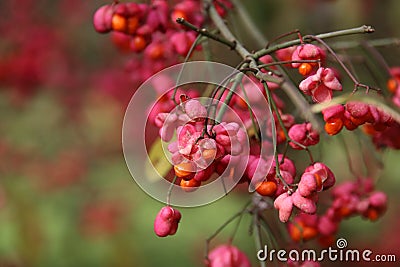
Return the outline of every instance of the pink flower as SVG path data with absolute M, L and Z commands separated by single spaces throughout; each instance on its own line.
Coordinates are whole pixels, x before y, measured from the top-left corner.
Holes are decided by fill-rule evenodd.
M 289 130 L 288 134 L 291 139 L 305 146 L 309 146 L 317 144 L 319 141 L 319 136 L 318 132 L 313 129 L 312 128 L 312 124 L 310 123 L 305 123 L 301 124 L 296 124 L 292 126 Z M 303 149 L 303 148 L 296 144 L 290 141 L 289 145 L 295 149 Z
M 336 77 L 333 70 L 329 68 L 324 68 L 322 67 L 317 70 L 317 73 L 308 77 L 300 83 L 299 88 L 306 94 L 312 96 L 313 100 L 318 103 L 327 102 L 332 99 L 332 90 L 336 90 L 340 91 L 342 90 L 342 86 L 339 81 Z
M 220 245 L 212 250 L 208 255 L 208 267 L 251 267 L 251 263 L 245 254 L 236 247 L 231 245 Z
M 181 213 L 177 210 L 169 206 L 166 206 L 161 209 L 157 215 L 155 220 L 154 223 L 154 231 L 158 237 L 165 237 L 169 235 L 173 235 L 175 234 L 177 230 L 178 224 L 180 221 L 181 217 Z

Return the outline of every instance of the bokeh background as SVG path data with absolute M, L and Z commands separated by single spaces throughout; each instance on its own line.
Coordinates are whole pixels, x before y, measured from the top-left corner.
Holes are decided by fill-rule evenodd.
M 97 34 L 92 27 L 92 16 L 97 7 L 108 2 L 99 0 L 1 0 L 0 5 L 0 266 L 58 266 L 99 266 L 202 266 L 205 239 L 242 206 L 249 197 L 245 190 L 241 190 L 207 206 L 190 209 L 181 209 L 183 220 L 177 235 L 163 239 L 156 237 L 153 232 L 153 219 L 162 205 L 141 191 L 131 177 L 125 164 L 121 147 L 121 128 L 125 106 L 139 84 L 132 70 L 126 72 L 125 63 L 133 55 L 119 52 L 107 36 Z M 242 1 L 268 39 L 298 28 L 304 33 L 316 33 L 369 24 L 376 28 L 376 33 L 365 38 L 400 37 L 400 0 L 284 0 Z M 398 193 L 400 185 L 399 151 L 387 151 L 376 154 L 385 165 L 385 170 L 377 170 L 378 188 L 389 193 L 389 208 L 386 215 L 375 223 L 356 218 L 348 220 L 341 226 L 339 236 L 346 238 L 350 246 L 356 248 L 371 248 L 375 252 L 400 255 Z M 344 152 L 337 139 L 324 142 L 321 154 L 341 181 L 350 177 Z M 234 242 L 255 261 L 254 240 L 248 235 L 249 218 L 244 217 Z M 400 48 L 390 47 L 381 50 L 390 65 L 400 65 Z M 226 242 L 232 229 L 228 227 L 211 245 Z M 239 37 L 251 48 L 257 48 L 250 35 L 242 32 Z M 226 57 L 220 56 L 222 61 L 236 63 L 229 52 Z M 343 266 L 343 263 L 329 264 L 325 266 Z M 342 40 L 354 40 L 359 37 L 349 37 Z M 357 147 L 353 153 L 357 161 Z M 387 263 L 383 266 L 395 266 Z

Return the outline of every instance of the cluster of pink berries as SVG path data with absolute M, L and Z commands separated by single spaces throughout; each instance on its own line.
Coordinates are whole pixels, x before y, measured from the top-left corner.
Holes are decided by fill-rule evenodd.
M 274 204 L 275 208 L 279 211 L 279 217 L 282 222 L 287 222 L 292 214 L 293 207 L 297 207 L 302 212 L 309 214 L 315 214 L 317 210 L 318 192 L 325 190 L 333 186 L 335 182 L 335 178 L 332 172 L 325 164 L 317 162 L 306 168 L 299 181 L 297 189 L 293 192 L 293 190 L 289 190 L 283 193 L 276 198 Z
M 340 132 L 344 125 L 348 130 L 353 130 L 360 126 L 360 125 L 364 125 L 368 127 L 367 131 L 382 131 L 391 126 L 394 122 L 391 116 L 385 112 L 375 106 L 366 104 L 361 102 L 356 102 L 353 101 L 346 103 L 346 105 L 335 105 L 325 109 L 322 112 L 325 122 L 326 122 L 325 127 L 326 132 L 331 135 L 334 135 Z
M 160 136 L 165 141 L 170 141 L 174 133 L 177 133 L 178 140 L 169 144 L 168 148 L 172 155 L 175 175 L 180 179 L 180 186 L 187 191 L 195 190 L 204 181 L 208 180 L 214 172 L 221 173 L 225 171 L 229 161 L 241 162 L 242 145 L 247 137 L 244 131 L 235 122 L 217 124 L 213 129 L 213 136 L 202 136 L 205 125 L 204 121 L 207 116 L 207 109 L 197 100 L 189 99 L 181 104 L 177 110 L 169 113 L 161 113 L 156 116 L 155 123 L 160 129 Z M 317 193 L 333 186 L 335 182 L 335 177 L 329 168 L 322 163 L 317 162 L 305 169 L 296 190 L 286 187 L 293 184 L 296 174 L 295 164 L 286 156 L 278 155 L 279 169 L 278 171 L 274 161 L 269 171 L 262 170 L 268 166 L 267 160 L 256 151 L 250 152 L 241 182 L 251 182 L 253 178 L 258 180 L 259 173 L 266 174 L 256 186 L 257 192 L 261 195 L 275 198 L 275 207 L 279 212 L 281 222 L 288 222 L 294 206 L 305 213 L 312 214 L 316 212 Z M 308 124 L 299 124 L 298 127 L 292 126 L 289 132 L 293 139 L 306 147 L 318 141 L 318 135 L 307 133 L 311 130 Z M 156 221 L 160 220 L 161 212 L 157 217 Z M 232 168 L 239 166 L 235 164 Z M 207 126 L 207 133 L 210 128 Z M 279 177 L 276 172 L 279 171 Z M 280 180 L 280 176 L 284 181 Z
M 240 144 L 245 138 L 244 132 L 234 123 L 222 123 L 214 127 L 214 137 L 202 136 L 207 110 L 201 103 L 195 100 L 188 100 L 181 105 L 177 112 L 171 112 L 159 113 L 155 118 L 155 123 L 160 129 L 160 136 L 165 141 L 169 141 L 176 130 L 179 139 L 169 145 L 169 150 L 172 154 L 175 174 L 180 178 L 180 186 L 187 191 L 192 191 L 205 181 L 215 172 L 219 174 L 225 171 L 229 161 L 241 162 L 240 150 Z M 277 170 L 274 161 L 267 175 L 260 180 L 256 172 L 257 166 L 268 166 L 267 159 L 260 155 L 256 143 L 251 143 L 250 155 L 241 182 L 251 182 L 253 178 L 259 181 L 256 185 L 256 190 L 260 195 L 275 198 L 274 205 L 279 212 L 279 217 L 282 222 L 288 222 L 295 206 L 301 213 L 295 217 L 296 222 L 307 215 L 318 218 L 315 214 L 317 209 L 318 193 L 333 186 L 335 182 L 334 174 L 324 163 L 316 162 L 305 169 L 297 185 L 293 186 L 296 174 L 295 164 L 286 156 L 278 155 L 279 169 Z M 300 85 L 300 89 L 311 95 L 316 102 L 323 102 L 328 101 L 332 98 L 331 90 L 341 90 L 341 86 L 332 69 L 319 67 L 312 63 L 302 63 L 311 65 L 306 67 L 294 66 L 309 69 L 308 76 Z M 280 116 L 283 120 L 290 139 L 289 145 L 295 149 L 304 149 L 319 143 L 319 133 L 307 122 L 295 125 L 293 115 L 280 113 L 285 104 L 273 93 L 273 99 L 277 104 Z M 255 115 L 259 112 L 257 104 L 261 95 L 255 93 L 244 83 L 243 88 L 239 89 L 229 104 L 233 112 L 239 115 L 244 124 L 251 127 L 251 118 L 247 109 L 247 104 L 243 99 L 243 90 L 250 89 L 246 92 L 246 96 L 252 103 L 252 111 Z M 359 103 L 349 103 L 345 106 L 339 105 L 328 108 L 323 113 L 327 124 L 332 123 L 332 119 L 344 119 L 345 110 L 349 114 L 349 118 L 367 116 L 360 111 L 361 107 Z M 324 60 L 325 56 L 323 50 L 313 45 L 304 45 L 294 51 L 292 57 L 296 59 L 317 59 Z M 386 114 L 371 106 L 363 104 L 367 109 L 369 117 L 373 118 L 376 126 L 380 125 L 389 126 L 391 119 Z M 277 142 L 281 143 L 287 141 L 280 124 L 276 124 L 277 128 Z M 306 239 L 324 231 L 317 231 L 315 222 L 313 231 L 309 230 Z M 175 104 L 169 99 L 169 109 L 173 108 Z M 328 217 L 322 217 L 318 220 L 324 221 Z M 261 85 L 255 90 L 263 90 Z M 268 57 L 264 61 L 269 62 Z M 331 133 L 327 127 L 327 133 Z M 278 114 L 274 113 L 276 119 Z
M 306 77 L 299 85 L 299 88 L 304 94 L 312 96 L 312 100 L 317 103 L 328 102 L 332 99 L 333 91 L 342 91 L 342 86 L 338 78 L 338 74 L 334 69 L 322 67 L 324 65 L 326 58 L 326 52 L 318 46 L 311 44 L 302 44 L 296 47 L 292 47 L 281 49 L 276 52 L 276 56 L 283 61 L 290 61 L 293 63 L 285 65 L 289 67 L 296 68 L 300 74 Z
M 141 83 L 155 73 L 167 67 L 179 62 L 180 57 L 186 56 L 194 42 L 196 37 L 195 32 L 183 26 L 179 25 L 176 21 L 177 18 L 182 18 L 196 27 L 201 28 L 204 23 L 204 15 L 202 12 L 202 2 L 197 0 L 179 0 L 170 2 L 162 0 L 153 0 L 148 3 L 140 3 L 132 2 L 120 3 L 114 0 L 114 3 L 102 6 L 95 13 L 93 19 L 93 23 L 97 32 L 102 33 L 111 33 L 111 39 L 115 46 L 123 52 L 129 53 L 131 52 L 137 55 L 128 60 L 125 67 L 129 77 L 134 82 Z M 228 0 L 215 0 L 213 3 L 220 15 L 225 15 L 228 9 L 233 8 L 232 3 Z M 197 45 L 196 50 L 202 49 L 200 45 Z
M 369 178 L 360 178 L 355 181 L 348 181 L 334 187 L 332 191 L 332 201 L 330 207 L 321 215 L 301 213 L 295 216 L 292 221 L 288 224 L 288 231 L 294 242 L 307 241 L 318 237 L 321 245 L 328 246 L 332 245 L 335 239 L 335 235 L 337 232 L 341 221 L 351 216 L 360 215 L 364 218 L 374 221 L 378 219 L 386 211 L 387 203 L 387 197 L 385 193 L 378 191 L 374 191 L 374 182 Z
M 372 136 L 373 142 L 379 147 L 389 147 L 397 149 L 400 148 L 400 141 L 394 137 L 400 134 L 400 127 L 399 123 L 395 122 L 390 115 L 377 107 L 360 102 L 351 101 L 344 105 L 334 105 L 325 109 L 322 112 L 325 123 L 325 131 L 330 135 L 337 135 L 344 127 L 351 131 L 362 125 L 364 132 Z M 298 68 L 300 74 L 307 76 L 299 85 L 299 89 L 307 95 L 312 96 L 313 101 L 319 103 L 327 103 L 332 99 L 333 91 L 342 91 L 342 86 L 338 77 L 337 71 L 331 68 L 325 68 L 320 66 L 325 62 L 326 56 L 325 51 L 316 45 L 310 44 L 305 44 L 294 47 L 283 49 L 277 51 L 277 57 L 281 60 L 293 60 L 291 67 Z M 394 66 L 391 70 L 392 78 L 388 80 L 387 86 L 390 92 L 393 93 L 393 102 L 400 107 L 400 68 Z M 291 136 L 293 140 L 304 138 L 304 136 L 298 137 L 292 134 Z M 302 148 L 294 143 L 290 143 L 293 148 Z M 301 61 L 308 61 L 315 60 L 319 62 L 307 62 L 301 63 Z M 306 137 L 310 139 L 312 135 Z M 307 140 L 312 144 L 312 140 Z
M 165 52 L 175 52 L 185 56 L 195 38 L 194 33 L 181 31 L 178 25 L 172 21 L 178 17 L 190 18 L 194 24 L 201 26 L 203 18 L 200 12 L 200 2 L 196 1 L 183 1 L 180 5 L 176 5 L 174 9 L 170 10 L 167 1 L 155 0 L 149 4 L 129 2 L 130 3 L 116 3 L 100 7 L 94 15 L 93 21 L 95 29 L 101 33 L 113 32 L 113 39 L 114 43 L 124 50 L 136 52 L 138 53 L 144 51 L 145 55 L 152 59 L 159 59 L 165 56 Z M 168 38 L 174 50 L 170 51 L 166 50 L 167 40 Z M 167 39 L 160 39 L 158 33 L 162 33 Z
M 348 130 L 354 130 L 363 124 L 363 130 L 366 134 L 371 135 L 374 142 L 378 147 L 385 147 L 400 148 L 400 141 L 393 137 L 400 133 L 400 126 L 391 116 L 391 115 L 373 105 L 366 104 L 366 103 L 352 101 L 342 105 L 334 105 L 323 110 L 322 112 L 325 123 L 325 131 L 331 135 L 337 135 L 344 127 Z
M 243 145 L 247 137 L 244 130 L 235 122 L 226 123 L 222 122 L 211 129 L 211 125 L 205 125 L 205 121 L 207 117 L 207 110 L 198 100 L 190 99 L 181 104 L 177 109 L 169 113 L 159 113 L 155 119 L 155 123 L 160 129 L 159 131 L 161 139 L 166 142 L 170 141 L 174 133 L 177 132 L 177 140 L 169 144 L 168 149 L 171 152 L 175 175 L 180 179 L 179 183 L 182 188 L 187 191 L 192 191 L 199 187 L 201 183 L 207 181 L 216 170 L 220 160 L 226 155 L 237 156 L 243 151 Z M 208 134 L 212 130 L 212 137 Z
M 342 86 L 338 78 L 336 71 L 330 68 L 320 67 L 325 63 L 326 55 L 324 50 L 317 46 L 312 44 L 303 44 L 296 47 L 292 54 L 291 59 L 293 62 L 291 66 L 294 68 L 298 68 L 300 74 L 307 77 L 298 85 L 300 89 L 304 94 L 312 96 L 313 101 L 319 103 L 328 102 L 332 99 L 333 91 L 342 91 Z M 302 61 L 317 61 L 315 62 L 300 62 Z
M 112 31 L 112 38 L 114 43 L 124 51 L 130 51 L 138 53 L 143 52 L 146 57 L 152 60 L 157 60 L 171 58 L 175 54 L 186 56 L 195 39 L 195 33 L 184 28 L 176 23 L 176 19 L 181 18 L 200 28 L 205 20 L 202 11 L 201 1 L 191 0 L 182 0 L 170 6 L 167 1 L 159 0 L 152 0 L 150 4 L 130 2 L 126 3 L 115 3 L 103 6 L 98 9 L 94 15 L 93 21 L 95 29 L 100 33 L 107 33 Z M 231 8 L 232 4 L 228 1 L 224 0 L 214 2 L 221 15 L 226 12 L 225 7 Z
M 185 98 L 177 110 L 155 114 L 154 122 L 159 128 L 159 133 L 162 140 L 169 141 L 176 131 L 178 140 L 170 144 L 168 148 L 172 155 L 175 175 L 179 178 L 179 185 L 186 191 L 193 191 L 210 178 L 214 172 L 221 174 L 226 171 L 229 162 L 237 162 L 231 168 L 245 168 L 240 181 L 250 183 L 256 180 L 255 187 L 259 195 L 272 198 L 280 220 L 286 223 L 291 237 L 296 242 L 309 240 L 318 237 L 322 245 L 332 245 L 341 220 L 355 214 L 359 214 L 368 219 L 375 220 L 383 214 L 386 208 L 386 195 L 381 192 L 372 192 L 371 180 L 361 179 L 356 182 L 349 182 L 335 187 L 332 193 L 333 199 L 331 207 L 322 215 L 316 215 L 319 193 L 334 186 L 336 180 L 334 174 L 324 163 L 314 162 L 304 170 L 296 183 L 296 166 L 286 155 L 278 154 L 279 169 L 273 160 L 270 170 L 264 170 L 272 159 L 263 157 L 260 152 L 260 144 L 250 138 L 250 149 L 247 164 L 243 166 L 242 144 L 247 136 L 244 131 L 234 122 L 224 122 L 213 127 L 212 135 L 208 134 L 212 126 L 204 124 L 208 110 L 198 101 Z M 293 63 L 306 78 L 300 83 L 299 88 L 316 102 L 330 102 L 333 90 L 343 90 L 334 70 L 319 66 L 326 59 L 323 50 L 313 45 L 302 45 L 294 49 L 284 49 L 287 57 L 290 51 L 293 60 L 318 60 L 318 63 Z M 331 135 L 338 134 L 343 127 L 352 130 L 365 123 L 373 130 L 375 135 L 393 127 L 394 123 L 392 117 L 376 107 L 359 102 L 349 102 L 345 105 L 335 105 L 325 109 L 322 113 L 326 123 L 325 128 L 326 132 Z M 299 150 L 318 144 L 320 140 L 319 134 L 309 122 L 297 123 L 292 115 L 283 113 L 284 103 L 277 95 L 270 92 L 279 112 L 273 112 L 277 129 L 276 140 L 278 144 L 286 142 L 294 149 Z M 268 99 L 260 82 L 255 88 L 244 82 L 229 103 L 230 108 L 225 118 L 232 118 L 228 113 L 233 112 L 238 115 L 248 131 L 252 126 L 251 115 L 263 115 L 258 104 Z M 210 252 L 207 263 L 209 267 L 228 266 L 250 266 L 249 261 L 243 252 L 230 244 L 219 246 Z M 181 217 L 177 218 L 170 211 L 168 218 L 162 218 L 161 211 L 156 219 L 155 228 L 157 235 L 162 236 L 175 233 L 177 224 Z M 154 106 L 159 110 L 165 105 L 165 110 L 171 110 L 176 105 L 170 96 L 163 104 L 158 103 Z M 291 266 L 319 266 L 317 262 L 292 263 Z M 267 85 L 272 91 L 279 86 L 271 83 Z M 161 233 L 160 222 L 168 229 Z M 261 145 L 272 147 L 272 143 L 266 141 Z M 248 110 L 248 102 L 252 103 L 251 114 Z M 269 56 L 263 58 L 263 62 L 270 62 Z M 278 115 L 285 129 L 278 123 Z M 220 99 L 224 101 L 226 93 Z M 365 187 L 368 182 L 370 187 Z

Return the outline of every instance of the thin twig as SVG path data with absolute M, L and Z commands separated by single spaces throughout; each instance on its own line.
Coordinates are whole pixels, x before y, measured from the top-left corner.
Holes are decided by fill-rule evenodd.
M 385 47 L 396 46 L 400 46 L 400 39 L 398 38 L 384 38 L 380 39 L 376 39 L 367 41 L 363 41 L 366 42 L 369 46 L 378 47 Z M 361 46 L 361 42 L 355 41 L 340 41 L 336 42 L 330 43 L 330 46 L 334 49 L 346 49 L 357 48 Z
M 170 200 L 172 191 L 174 186 L 177 179 L 177 176 L 175 175 L 171 183 L 167 193 L 167 197 L 166 201 L 168 206 L 170 205 Z
M 183 64 L 178 75 L 176 80 L 176 84 L 173 92 L 172 99 L 176 106 L 177 105 L 179 104 L 176 102 L 176 95 L 178 87 L 185 65 L 186 64 Z M 198 44 L 201 38 L 201 35 L 198 35 L 190 48 L 183 62 L 184 63 L 186 63 L 189 59 L 193 52 L 195 48 Z
M 279 84 L 284 92 L 288 95 L 291 100 L 300 111 L 301 114 L 306 120 L 311 122 L 317 131 L 321 131 L 322 128 L 317 119 L 315 115 L 311 112 L 308 104 L 303 97 L 296 86 L 287 81 L 287 76 L 283 73 L 283 79 L 281 79 L 265 74 L 260 71 L 258 78 L 262 78 L 264 80 L 273 82 Z M 257 69 L 256 59 L 264 55 L 266 55 L 259 51 L 252 55 L 240 42 L 238 42 L 235 38 L 231 32 L 217 12 L 214 7 L 210 3 L 209 10 L 209 14 L 211 19 L 224 37 L 229 40 L 236 40 L 236 45 L 235 50 L 242 58 L 250 60 L 249 67 Z
M 253 222 L 254 235 L 255 243 L 257 250 L 258 251 L 262 249 L 263 248 L 262 237 L 260 229 L 260 224 L 257 210 L 253 215 Z M 261 261 L 261 259 L 259 262 L 261 267 L 266 267 L 265 261 Z
M 381 54 L 380 54 L 376 48 L 369 43 L 365 41 L 363 42 L 361 42 L 361 47 L 363 47 L 375 60 L 385 71 L 386 74 L 388 78 L 391 77 L 390 70 L 390 68 L 388 64 Z
M 210 236 L 206 239 L 205 254 L 205 260 L 208 261 L 209 244 L 223 229 L 238 217 L 245 213 L 247 210 L 248 206 L 252 203 L 251 200 L 247 202 L 241 210 L 236 213 L 227 220 Z
M 310 35 L 303 37 L 305 38 L 306 37 L 314 40 L 318 42 L 326 48 L 329 52 L 336 60 L 346 73 L 352 81 L 354 83 L 354 87 L 353 92 L 354 93 L 359 89 L 357 88 L 362 87 L 366 89 L 366 94 L 371 89 L 375 90 L 375 91 L 379 92 L 382 90 L 379 88 L 377 88 L 366 85 L 359 82 L 359 81 L 352 73 L 347 67 L 344 63 L 333 50 L 333 49 L 328 46 L 321 38 L 314 36 Z
M 201 29 L 190 23 L 183 18 L 177 18 L 176 21 L 178 23 L 202 35 L 209 37 L 209 38 L 219 42 L 226 45 L 232 49 L 232 50 L 235 49 L 236 45 L 236 42 L 232 42 L 220 37 L 220 36 L 217 35 L 210 32 L 205 28 L 201 28 Z
M 323 39 L 333 38 L 335 37 L 355 34 L 366 33 L 370 33 L 374 32 L 374 28 L 370 26 L 364 25 L 359 27 L 348 29 L 331 32 L 315 35 L 316 38 Z M 284 42 L 270 47 L 266 49 L 262 49 L 254 53 L 254 58 L 259 58 L 265 55 L 270 54 L 280 49 L 298 45 L 302 43 L 300 39 L 296 39 L 290 41 Z M 303 37 L 303 41 L 307 42 L 312 41 L 309 37 L 311 36 L 309 35 Z

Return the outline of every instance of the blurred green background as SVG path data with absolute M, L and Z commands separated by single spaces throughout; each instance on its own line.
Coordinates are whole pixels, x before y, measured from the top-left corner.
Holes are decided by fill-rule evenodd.
M 153 219 L 162 205 L 141 191 L 130 176 L 124 161 L 121 148 L 121 128 L 125 106 L 138 84 L 124 70 L 124 63 L 131 55 L 118 52 L 107 37 L 95 33 L 92 27 L 92 15 L 97 8 L 108 1 L 56 0 L 2 0 L 0 4 L 0 253 L 0 266 L 177 266 L 203 266 L 204 241 L 230 216 L 242 207 L 248 196 L 245 190 L 231 194 L 215 203 L 203 207 L 181 210 L 183 218 L 177 235 L 163 239 L 156 237 L 153 232 Z M 269 38 L 300 28 L 302 33 L 316 33 L 368 24 L 376 27 L 376 33 L 367 38 L 400 37 L 400 1 L 394 0 L 318 0 L 252 0 L 243 2 L 264 34 Z M 400 256 L 398 191 L 400 187 L 399 151 L 382 151 L 380 155 L 386 167 L 379 175 L 378 188 L 389 193 L 389 208 L 387 214 L 375 224 L 356 218 L 346 221 L 341 227 L 339 236 L 345 237 L 352 247 L 367 248 Z M 339 181 L 348 178 L 347 160 L 337 138 L 324 142 L 322 154 L 327 164 L 332 167 Z M 255 262 L 254 239 L 248 235 L 249 218 L 245 216 L 234 242 Z M 399 49 L 394 47 L 382 51 L 390 65 L 399 64 Z M 227 241 L 231 228 L 227 228 L 211 245 Z M 257 48 L 249 34 L 240 33 L 242 40 L 251 48 Z M 331 266 L 343 266 L 339 262 Z

